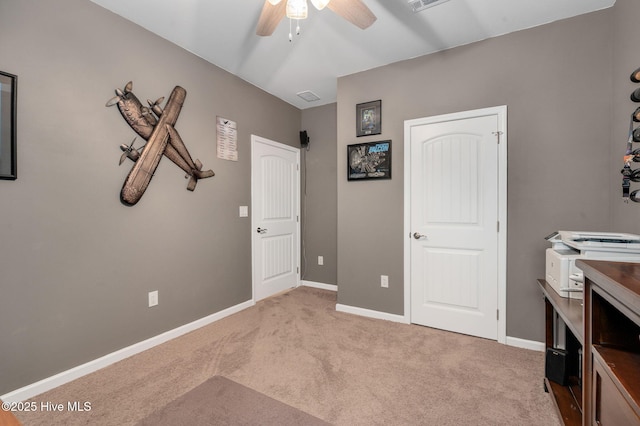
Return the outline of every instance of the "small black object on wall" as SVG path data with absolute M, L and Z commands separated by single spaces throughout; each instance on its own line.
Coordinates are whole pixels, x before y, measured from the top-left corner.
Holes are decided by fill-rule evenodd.
M 633 71 L 630 77 L 630 80 L 635 83 L 639 83 L 640 81 L 640 68 L 637 68 L 637 69 Z
M 310 139 L 308 135 L 306 130 L 302 131 L 300 131 L 300 141 L 301 147 L 308 147 L 309 143 L 310 143 Z

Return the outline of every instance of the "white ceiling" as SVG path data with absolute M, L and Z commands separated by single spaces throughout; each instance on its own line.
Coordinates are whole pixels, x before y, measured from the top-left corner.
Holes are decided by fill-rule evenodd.
M 451 0 L 414 14 L 406 0 L 362 0 L 379 19 L 367 30 L 361 30 L 327 9 L 319 11 L 309 4 L 309 18 L 301 22 L 301 34 L 289 42 L 289 20 L 284 18 L 271 37 L 255 36 L 255 28 L 265 0 L 90 0 L 137 24 L 301 109 L 332 103 L 336 100 L 337 77 L 343 76 L 399 61 L 609 7 L 614 4 L 616 0 Z M 295 95 L 309 89 L 322 99 L 309 103 Z

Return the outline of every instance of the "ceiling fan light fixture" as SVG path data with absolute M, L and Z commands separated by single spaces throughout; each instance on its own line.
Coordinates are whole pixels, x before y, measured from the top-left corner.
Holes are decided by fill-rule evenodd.
M 286 12 L 286 16 L 291 19 L 306 19 L 308 15 L 308 6 L 306 0 L 287 0 Z
M 331 1 L 329 0 L 311 0 L 311 2 L 317 10 L 321 10 L 325 8 L 328 4 Z
M 281 0 L 268 0 L 270 4 L 275 6 L 276 5 L 279 3 L 280 3 Z

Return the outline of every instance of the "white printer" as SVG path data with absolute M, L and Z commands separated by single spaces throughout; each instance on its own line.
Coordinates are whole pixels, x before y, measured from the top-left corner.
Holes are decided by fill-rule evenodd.
M 557 231 L 544 238 L 552 244 L 551 248 L 546 249 L 546 264 L 545 279 L 561 297 L 583 299 L 583 272 L 575 266 L 575 259 L 584 259 L 603 260 L 640 263 L 640 235 L 620 233 Z

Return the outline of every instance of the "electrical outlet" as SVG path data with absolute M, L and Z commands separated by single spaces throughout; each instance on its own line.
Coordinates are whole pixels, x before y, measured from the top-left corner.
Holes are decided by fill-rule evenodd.
M 318 265 L 322 265 L 320 266 L 324 265 L 324 261 L 323 256 L 318 256 Z
M 148 293 L 148 306 L 151 307 L 158 305 L 158 292 L 157 290 Z
M 389 277 L 386 275 L 381 275 L 381 279 L 380 281 L 381 287 L 386 288 L 390 287 L 389 286 Z

